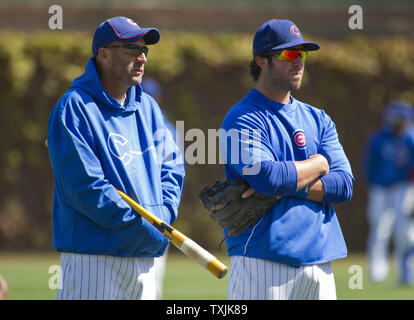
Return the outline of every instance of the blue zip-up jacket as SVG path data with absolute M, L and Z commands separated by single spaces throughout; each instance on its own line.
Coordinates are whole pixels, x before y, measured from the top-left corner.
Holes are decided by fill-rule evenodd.
M 54 175 L 53 226 L 53 248 L 59 252 L 66 252 L 108 255 L 122 257 L 160 257 L 165 251 L 169 241 L 157 229 L 131 209 L 114 188 L 123 191 L 163 221 L 169 224 L 176 220 L 184 179 L 184 166 L 181 154 L 165 125 L 165 120 L 159 107 L 151 96 L 143 92 L 139 85 L 128 89 L 125 102 L 123 106 L 108 94 L 101 83 L 92 57 L 83 75 L 73 81 L 72 85 L 53 108 L 50 115 L 48 125 L 48 146 L 50 159 Z
M 399 134 L 394 134 L 390 126 L 385 125 L 372 133 L 366 144 L 363 161 L 363 166 L 364 178 L 368 184 L 376 185 L 386 187 L 401 182 L 405 182 L 409 179 L 414 167 L 414 127 L 411 125 Z
M 225 163 L 225 173 L 228 178 L 242 177 L 260 194 L 270 196 L 283 196 L 266 214 L 239 236 L 227 237 L 226 244 L 230 256 L 239 255 L 268 260 L 293 266 L 308 265 L 322 263 L 347 256 L 347 248 L 332 204 L 351 200 L 354 180 L 349 162 L 339 141 L 335 126 L 330 117 L 320 110 L 296 100 L 292 96 L 289 104 L 284 105 L 269 99 L 253 88 L 249 93 L 230 110 L 223 121 L 220 139 L 220 147 Z M 297 172 L 293 161 L 307 160 L 309 156 L 318 153 L 326 157 L 330 166 L 330 172 L 321 178 L 325 192 L 323 203 L 316 203 L 297 196 Z

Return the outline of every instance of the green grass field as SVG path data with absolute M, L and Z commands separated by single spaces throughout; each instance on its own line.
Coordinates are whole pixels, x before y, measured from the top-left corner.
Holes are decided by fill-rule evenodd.
M 56 290 L 49 289 L 49 282 L 55 273 L 49 273 L 50 267 L 59 264 L 59 255 L 53 252 L 45 253 L 0 253 L 0 272 L 7 281 L 10 289 L 9 300 L 39 300 L 56 299 Z M 166 272 L 164 284 L 164 299 L 171 300 L 225 300 L 228 275 L 222 279 L 217 279 L 196 263 L 174 249 L 168 254 Z M 414 287 L 407 286 L 403 287 L 397 285 L 395 270 L 391 270 L 390 275 L 384 283 L 376 284 L 370 281 L 366 272 L 365 256 L 361 254 L 352 254 L 347 259 L 338 260 L 333 263 L 333 268 L 336 280 L 337 294 L 339 300 L 391 300 L 398 299 L 403 300 L 414 299 Z M 353 281 L 356 274 L 350 266 L 359 266 L 362 271 L 362 279 L 358 282 Z M 229 258 L 218 253 L 219 258 L 229 266 Z M 349 282 L 359 287 L 354 289 L 350 289 Z

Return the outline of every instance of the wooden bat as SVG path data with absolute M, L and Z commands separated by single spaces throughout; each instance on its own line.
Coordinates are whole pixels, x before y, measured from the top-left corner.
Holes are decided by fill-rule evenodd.
M 193 259 L 208 270 L 219 279 L 223 278 L 227 274 L 228 267 L 221 262 L 215 257 L 192 240 L 168 224 L 159 219 L 121 191 L 117 189 L 118 192 L 122 197 L 134 210 L 148 221 L 170 240 L 176 247 L 189 257 Z

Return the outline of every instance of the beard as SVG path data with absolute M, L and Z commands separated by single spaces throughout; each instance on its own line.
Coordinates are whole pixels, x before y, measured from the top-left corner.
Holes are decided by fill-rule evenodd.
M 141 84 L 143 77 L 144 73 L 143 66 L 142 67 L 142 73 L 138 74 L 134 74 L 136 73 L 131 68 L 131 66 L 124 66 L 123 70 L 119 73 L 119 78 L 123 80 L 122 81 L 130 86 L 135 86 Z
M 300 70 L 293 68 L 287 72 L 284 72 L 276 67 L 273 63 L 270 63 L 269 66 L 267 81 L 268 85 L 272 88 L 276 87 L 283 91 L 290 92 L 299 90 L 301 86 L 302 78 L 302 74 L 294 75 Z
M 129 79 L 129 82 L 130 86 L 135 86 L 139 84 L 141 84 L 143 77 L 144 71 L 141 75 L 137 76 L 131 75 Z
M 133 64 L 129 61 L 124 61 L 119 59 L 114 63 L 111 62 L 109 69 L 111 74 L 118 80 L 118 82 L 128 87 L 139 85 L 142 81 L 144 73 L 144 66 L 137 64 Z M 135 74 L 134 71 L 138 69 L 142 69 L 142 72 L 139 74 Z

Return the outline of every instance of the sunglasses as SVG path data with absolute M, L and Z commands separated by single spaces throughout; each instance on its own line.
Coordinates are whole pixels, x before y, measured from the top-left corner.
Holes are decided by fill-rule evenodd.
M 129 44 L 123 44 L 125 45 L 120 45 L 106 46 L 103 48 L 116 48 L 120 47 L 125 49 L 125 52 L 129 55 L 136 57 L 138 57 L 143 53 L 146 55 L 144 56 L 148 56 L 148 52 L 149 50 L 147 46 L 140 47 L 140 46 Z
M 295 50 L 285 49 L 283 50 L 273 51 L 264 55 L 273 55 L 277 54 L 279 55 L 278 60 L 285 61 L 294 61 L 299 55 L 299 57 L 303 62 L 306 60 L 307 56 L 307 51 L 303 50 Z

